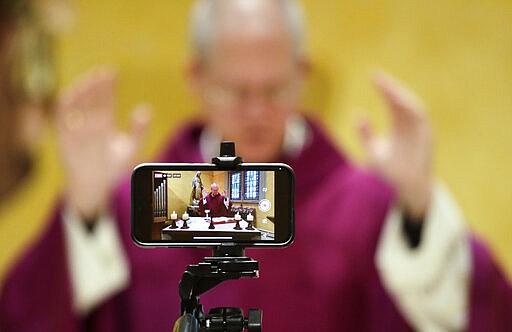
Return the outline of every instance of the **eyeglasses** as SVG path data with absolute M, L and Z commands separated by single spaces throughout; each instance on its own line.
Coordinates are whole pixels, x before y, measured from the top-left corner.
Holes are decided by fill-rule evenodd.
M 204 91 L 204 97 L 206 102 L 217 107 L 230 108 L 242 105 L 253 97 L 260 97 L 265 103 L 277 106 L 287 106 L 291 104 L 297 99 L 300 89 L 300 84 L 296 81 L 291 81 L 284 84 L 270 86 L 256 90 L 252 90 L 245 88 L 230 87 L 221 85 L 211 84 L 206 87 Z

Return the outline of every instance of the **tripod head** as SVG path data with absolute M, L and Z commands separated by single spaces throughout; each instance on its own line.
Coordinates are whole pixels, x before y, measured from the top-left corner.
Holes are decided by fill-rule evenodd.
M 179 284 L 179 293 L 181 300 L 181 316 L 177 321 L 174 327 L 174 332 L 217 331 L 242 331 L 245 327 L 250 332 L 261 331 L 262 312 L 258 309 L 249 309 L 248 317 L 243 318 L 243 311 L 239 308 L 228 307 L 211 309 L 208 315 L 204 314 L 202 306 L 199 302 L 199 296 L 226 280 L 237 279 L 244 277 L 259 277 L 259 262 L 244 256 L 244 249 L 236 246 L 222 246 L 214 248 L 213 257 L 205 257 L 203 261 L 198 264 L 188 265 Z

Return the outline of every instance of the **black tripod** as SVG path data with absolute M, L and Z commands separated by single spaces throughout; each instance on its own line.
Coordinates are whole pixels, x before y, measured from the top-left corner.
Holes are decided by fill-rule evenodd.
M 209 331 L 228 332 L 242 331 L 246 329 L 250 332 L 261 332 L 262 311 L 258 309 L 249 309 L 247 318 L 243 316 L 243 310 L 239 308 L 228 307 L 212 308 L 207 316 L 203 311 L 203 307 L 199 302 L 199 296 L 226 280 L 237 279 L 244 277 L 258 277 L 259 271 L 259 262 L 244 256 L 244 249 L 236 246 L 223 246 L 214 248 L 212 257 L 206 257 L 199 264 L 189 265 L 183 275 L 179 285 L 179 293 L 181 300 L 181 316 L 174 325 L 173 332 L 198 332 Z

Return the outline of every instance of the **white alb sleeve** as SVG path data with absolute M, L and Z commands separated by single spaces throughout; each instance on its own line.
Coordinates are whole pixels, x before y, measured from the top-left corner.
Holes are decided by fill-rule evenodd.
M 437 183 L 433 192 L 432 201 L 424 221 L 419 247 L 411 248 L 402 229 L 402 212 L 396 207 L 390 210 L 380 237 L 376 257 L 376 265 L 385 287 L 395 300 L 400 311 L 416 331 L 463 331 L 467 323 L 468 291 L 471 266 L 470 252 L 468 234 L 459 208 L 446 189 Z
M 129 280 L 129 265 L 124 253 L 116 224 L 112 217 L 108 215 L 103 215 L 98 219 L 93 232 L 88 232 L 82 221 L 77 213 L 68 208 L 63 212 L 63 223 L 67 249 L 67 254 L 73 293 L 73 304 L 76 313 L 81 316 L 85 315 L 111 296 L 127 287 Z

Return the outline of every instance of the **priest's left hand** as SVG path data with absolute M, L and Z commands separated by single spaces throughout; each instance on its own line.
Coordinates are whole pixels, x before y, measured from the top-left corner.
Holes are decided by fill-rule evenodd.
M 373 83 L 385 100 L 388 106 L 391 119 L 391 131 L 386 135 L 375 135 L 367 119 L 361 119 L 359 126 L 359 132 L 369 160 L 369 166 L 391 184 L 395 189 L 407 216 L 415 220 L 422 220 L 427 210 L 430 202 L 432 183 L 432 136 L 431 129 L 428 123 L 424 106 L 422 102 L 415 94 L 394 78 L 383 72 L 377 72 L 373 78 Z

